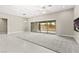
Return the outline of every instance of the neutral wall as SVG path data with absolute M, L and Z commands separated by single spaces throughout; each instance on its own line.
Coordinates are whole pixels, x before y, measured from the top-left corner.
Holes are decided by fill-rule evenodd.
M 74 11 L 74 19 L 75 19 L 79 17 L 79 5 L 77 6 L 75 6 Z M 79 44 L 79 33 L 75 31 L 74 32 L 74 37 Z
M 74 14 L 73 13 L 73 9 L 69 9 L 69 10 L 62 11 L 54 13 L 49 14 L 36 17 L 35 17 L 28 19 L 29 21 L 29 30 L 28 28 L 29 32 L 31 30 L 30 26 L 31 27 L 30 23 L 33 22 L 39 21 L 50 20 L 56 20 L 56 34 L 58 35 L 71 36 L 73 35 L 73 20 Z
M 73 9 L 69 9 L 71 10 L 67 10 L 59 13 L 59 15 L 58 13 L 56 18 L 57 20 L 57 33 L 58 35 L 62 35 L 65 36 L 63 35 L 68 36 L 73 36 L 74 29 L 73 26 L 73 18 L 74 16 Z
M 24 20 L 25 20 L 27 19 L 17 16 L 11 15 L 3 13 L 0 13 L 0 18 L 6 18 L 7 20 L 7 28 L 8 26 L 7 30 L 8 34 L 11 33 L 23 32 L 24 30 Z

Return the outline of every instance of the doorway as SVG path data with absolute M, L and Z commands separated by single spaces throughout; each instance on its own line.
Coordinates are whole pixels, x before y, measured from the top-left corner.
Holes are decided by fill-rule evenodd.
M 7 34 L 7 19 L 3 18 L 0 18 L 0 34 Z

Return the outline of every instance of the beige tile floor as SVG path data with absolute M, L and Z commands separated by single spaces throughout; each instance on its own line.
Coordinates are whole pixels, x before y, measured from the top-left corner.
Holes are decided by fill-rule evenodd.
M 37 33 L 32 32 L 28 33 L 21 33 L 14 35 L 20 39 L 30 42 L 31 42 L 38 45 L 42 46 L 53 51 L 63 53 L 79 53 L 79 45 L 75 40 L 74 38 L 70 37 L 56 36 L 58 35 L 49 34 Z
M 45 48 L 37 45 L 30 42 L 26 41 L 20 39 L 15 36 L 17 34 L 13 35 L 0 34 L 0 53 L 55 53 L 55 52 Z
M 37 33 L 30 32 L 27 32 L 23 33 L 19 33 L 6 35 L 4 34 L 0 34 L 0 52 L 6 53 L 5 52 L 9 53 L 13 52 L 11 53 L 54 53 L 58 52 L 63 53 L 79 53 L 79 45 L 75 40 L 75 39 L 70 37 L 66 37 L 54 35 L 49 34 Z

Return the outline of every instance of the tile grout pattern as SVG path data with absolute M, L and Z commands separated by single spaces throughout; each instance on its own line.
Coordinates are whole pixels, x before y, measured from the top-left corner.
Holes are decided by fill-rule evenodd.
M 4 34 L 0 34 L 0 53 L 55 53 L 55 52 L 45 48 L 37 45 L 23 40 L 16 38 L 16 36 L 14 36 L 18 34 L 12 35 L 14 34 L 8 35 Z
M 40 45 L 48 48 L 53 50 L 54 51 L 60 52 L 63 53 L 79 53 L 79 44 L 77 44 L 75 40 L 73 39 L 75 38 L 67 37 L 59 36 L 55 35 L 45 34 L 40 33 L 42 34 L 38 33 L 34 33 L 30 32 L 32 33 L 26 33 L 16 34 L 16 36 L 22 39 L 30 41 Z
M 27 41 L 29 42 L 37 45 L 45 48 L 55 52 L 57 53 L 61 53 L 57 51 L 56 51 L 44 46 L 39 44 L 26 39 L 24 39 L 20 37 L 16 36 L 18 38 L 22 40 Z

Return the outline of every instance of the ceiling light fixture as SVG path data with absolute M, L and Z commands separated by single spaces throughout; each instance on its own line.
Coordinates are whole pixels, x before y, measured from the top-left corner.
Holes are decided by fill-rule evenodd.
M 44 11 L 41 13 L 46 14 L 45 10 L 49 8 L 46 8 L 48 7 L 52 7 L 52 5 L 47 5 L 47 7 L 46 6 L 44 6 L 39 10 Z
M 42 13 L 45 14 L 47 12 L 43 11 Z
M 26 22 L 28 21 L 23 21 Z
M 40 11 L 44 10 L 45 9 L 40 9 Z
M 52 5 L 48 5 L 46 6 L 48 7 L 44 6 L 39 10 L 44 10 L 50 7 L 52 7 Z

